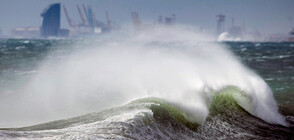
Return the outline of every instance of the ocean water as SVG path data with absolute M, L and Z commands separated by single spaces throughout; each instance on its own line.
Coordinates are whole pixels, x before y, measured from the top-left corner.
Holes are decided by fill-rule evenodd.
M 19 39 L 0 39 L 0 139 L 294 139 L 294 43 L 256 42 L 215 42 L 208 37 L 189 30 L 177 29 L 159 29 L 140 33 L 109 35 L 84 39 L 43 40 Z

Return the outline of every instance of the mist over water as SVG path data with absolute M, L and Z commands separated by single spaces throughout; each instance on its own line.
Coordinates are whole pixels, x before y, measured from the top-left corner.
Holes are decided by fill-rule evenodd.
M 69 54 L 59 57 L 52 56 L 41 62 L 41 66 L 28 82 L 19 91 L 4 99 L 0 99 L 1 103 L 0 109 L 1 115 L 0 121 L 1 127 L 17 127 L 76 116 L 124 104 L 139 98 L 150 97 L 155 97 L 167 100 L 184 111 L 188 120 L 202 124 L 204 122 L 209 113 L 208 108 L 211 102 L 212 94 L 229 86 L 234 86 L 243 91 L 243 94 L 234 96 L 238 103 L 249 113 L 270 123 L 286 125 L 284 117 L 277 112 L 277 105 L 273 97 L 271 90 L 264 81 L 256 74 L 241 63 L 224 45 L 214 41 L 212 37 L 198 33 L 190 27 L 157 27 L 152 29 L 145 29 L 139 32 L 111 34 L 97 39 L 86 39 L 82 43 L 74 44 L 80 49 L 75 49 Z

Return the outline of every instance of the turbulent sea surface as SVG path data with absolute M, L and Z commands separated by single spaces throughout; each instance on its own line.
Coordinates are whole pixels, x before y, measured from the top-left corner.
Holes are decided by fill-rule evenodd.
M 246 42 L 203 42 L 184 37 L 173 39 L 156 40 L 157 37 L 147 39 L 143 34 L 135 37 L 118 38 L 102 37 L 97 39 L 71 40 L 38 40 L 16 39 L 0 39 L 0 139 L 294 139 L 294 43 Z

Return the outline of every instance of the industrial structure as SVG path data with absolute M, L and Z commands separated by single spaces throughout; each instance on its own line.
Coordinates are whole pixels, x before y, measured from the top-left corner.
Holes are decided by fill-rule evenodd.
M 104 23 L 96 19 L 95 14 L 91 7 L 89 6 L 88 5 L 87 9 L 85 5 L 83 5 L 83 12 L 82 11 L 79 5 L 77 5 L 77 9 L 81 20 L 81 23 L 74 24 L 68 13 L 68 12 L 65 6 L 63 6 L 63 9 L 67 20 L 70 28 L 70 36 L 75 36 L 83 34 L 98 34 L 108 32 L 112 30 L 111 22 L 109 19 L 108 13 L 106 10 L 105 15 L 106 23 Z M 84 16 L 85 14 L 85 18 Z M 84 12 L 84 15 L 83 13 Z
M 294 35 L 294 28 L 290 30 L 292 31 L 289 32 L 290 35 Z
M 40 27 L 30 27 L 32 26 L 24 27 L 17 27 L 12 29 L 11 32 L 12 37 L 17 38 L 35 38 L 68 37 L 79 37 L 84 35 L 105 33 L 110 31 L 113 29 L 119 29 L 119 27 L 112 27 L 112 23 L 109 18 L 109 15 L 107 11 L 105 13 L 105 17 L 106 21 L 104 23 L 96 19 L 95 14 L 91 7 L 83 5 L 82 8 L 78 5 L 76 7 L 78 11 L 81 22 L 75 22 L 71 19 L 70 14 L 64 4 L 63 6 L 59 3 L 54 3 L 45 8 L 41 14 L 42 23 Z M 69 29 L 61 29 L 61 14 L 63 8 L 64 14 L 69 26 Z
M 294 29 L 293 27 L 290 31 L 288 36 L 287 39 L 281 40 L 283 41 L 290 42 L 294 42 Z
M 163 17 L 160 15 L 156 21 L 153 23 L 156 25 L 171 25 L 175 24 L 176 20 L 176 15 L 174 14 L 170 17 Z M 133 24 L 135 30 L 140 30 L 142 27 L 142 23 L 139 17 L 139 16 L 138 12 L 134 11 L 132 11 L 131 14 L 131 16 Z M 146 24 L 145 27 L 147 27 Z
M 160 15 L 157 20 L 157 21 L 154 22 L 154 25 L 171 25 L 175 24 L 176 19 L 176 15 L 174 14 L 170 17 L 164 17 L 164 18 Z M 138 12 L 134 11 L 132 11 L 131 14 L 131 16 L 133 24 L 135 30 L 141 30 L 142 26 L 142 23 L 139 17 L 139 16 Z M 149 26 L 143 25 L 146 27 L 151 27 Z
M 40 28 L 38 27 L 32 27 L 28 26 L 30 27 L 17 27 L 12 29 L 11 31 L 11 35 L 15 38 L 40 38 Z
M 229 38 L 234 39 L 242 39 L 243 37 L 243 32 L 245 32 L 245 23 L 243 20 L 243 28 L 240 27 L 242 26 L 235 26 L 234 19 L 235 18 L 232 18 L 231 27 L 229 27 L 227 31 L 225 29 L 225 15 L 224 15 L 221 14 L 216 16 L 217 26 L 216 31 L 216 35 L 219 36 L 223 33 L 226 32 L 226 33 L 227 34 Z
M 217 32 L 216 30 L 217 35 L 219 35 L 225 31 L 224 25 L 225 23 L 225 15 L 218 15 L 216 16 L 217 24 Z
M 12 29 L 11 31 L 11 35 L 15 38 L 38 38 L 43 37 L 41 38 L 56 37 L 68 37 L 69 33 L 69 30 L 60 28 L 60 15 L 61 17 L 60 3 L 54 3 L 56 4 L 52 4 L 45 8 L 41 14 L 42 23 L 41 27 L 30 27 L 32 26 L 24 27 L 17 27 Z
M 175 14 L 174 14 L 170 17 L 165 17 L 163 21 L 163 17 L 160 15 L 158 18 L 157 23 L 160 24 L 170 25 L 175 24 L 176 18 Z

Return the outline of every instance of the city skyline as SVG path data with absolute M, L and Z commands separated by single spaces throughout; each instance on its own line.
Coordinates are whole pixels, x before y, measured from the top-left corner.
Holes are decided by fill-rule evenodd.
M 131 11 L 137 11 L 143 23 L 148 24 L 154 23 L 158 18 L 158 16 L 171 16 L 172 14 L 176 14 L 177 24 L 192 25 L 203 29 L 209 32 L 215 32 L 216 28 L 216 15 L 221 14 L 226 15 L 225 24 L 225 31 L 231 26 L 231 18 L 234 18 L 234 24 L 241 27 L 244 21 L 247 30 L 252 32 L 254 31 L 258 31 L 265 34 L 271 34 L 280 33 L 287 34 L 294 25 L 294 21 L 292 13 L 294 13 L 294 1 L 286 0 L 279 1 L 269 0 L 248 0 L 244 1 L 228 0 L 208 1 L 200 0 L 196 1 L 190 0 L 186 1 L 172 0 L 163 0 L 159 1 L 153 0 L 146 1 L 126 0 L 122 1 L 108 0 L 101 0 L 97 1 L 91 0 L 77 0 L 73 1 L 67 0 L 62 1 L 54 0 L 41 1 L 37 0 L 28 0 L 24 1 L 10 0 L 4 0 L 0 2 L 0 29 L 2 30 L 2 34 L 9 35 L 12 28 L 19 27 L 25 27 L 29 26 L 36 27 L 40 27 L 41 23 L 41 13 L 49 4 L 56 3 L 60 3 L 66 6 L 73 21 L 76 25 L 81 22 L 78 12 L 76 8 L 76 4 L 81 4 L 90 5 L 93 9 L 98 20 L 105 22 L 104 12 L 107 10 L 112 21 L 120 25 L 131 25 Z M 68 28 L 68 23 L 65 17 L 64 11 L 62 9 L 61 16 L 61 28 Z

